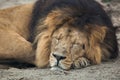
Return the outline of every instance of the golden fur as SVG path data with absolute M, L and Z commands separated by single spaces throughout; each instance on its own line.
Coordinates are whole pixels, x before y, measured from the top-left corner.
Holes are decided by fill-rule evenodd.
M 35 65 L 40 68 L 51 67 L 52 70 L 60 68 L 63 69 L 68 70 L 72 68 L 80 68 L 88 66 L 91 64 L 100 64 L 102 60 L 106 60 L 110 58 L 111 56 L 111 52 L 107 49 L 113 50 L 113 48 L 109 45 L 105 42 L 106 38 L 108 35 L 109 28 L 105 25 L 87 24 L 84 27 L 84 29 L 80 29 L 78 23 L 77 26 L 72 24 L 74 24 L 74 23 L 78 18 L 70 16 L 71 15 L 69 11 L 72 11 L 72 8 L 63 8 L 61 9 L 57 8 L 48 13 L 47 16 L 43 17 L 43 18 L 38 20 L 35 31 L 34 39 L 33 43 L 29 42 L 29 37 L 31 36 L 30 27 L 30 22 L 32 18 L 32 13 L 34 8 L 34 4 L 26 4 L 28 5 L 23 5 L 11 8 L 0 10 L 0 59 L 2 63 L 2 60 L 15 60 L 17 61 L 30 63 Z
M 27 4 L 29 5 L 24 5 L 16 7 L 0 10 L 0 59 L 2 60 L 7 59 L 11 59 L 9 60 L 13 59 L 22 61 L 26 61 L 29 62 L 30 58 L 29 58 L 32 53 L 33 49 L 32 48 L 32 44 L 26 40 L 28 39 L 30 33 L 29 32 L 29 28 L 28 26 L 31 18 L 32 10 L 33 5 L 31 4 Z

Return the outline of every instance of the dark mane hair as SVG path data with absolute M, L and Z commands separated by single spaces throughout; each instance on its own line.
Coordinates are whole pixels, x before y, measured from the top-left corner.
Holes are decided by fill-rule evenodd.
M 110 19 L 105 12 L 102 7 L 99 3 L 93 0 L 39 0 L 35 3 L 34 8 L 32 14 L 32 18 L 30 24 L 30 31 L 31 35 L 29 39 L 29 41 L 33 42 L 34 41 L 35 31 L 34 33 L 37 24 L 40 18 L 41 19 L 43 17 L 47 16 L 48 13 L 50 13 L 50 11 L 55 9 L 57 8 L 61 9 L 66 7 L 71 8 L 73 8 L 73 10 L 71 14 L 72 16 L 76 16 L 80 18 L 79 19 L 76 23 L 84 26 L 84 25 L 89 23 L 92 24 L 104 25 L 110 28 L 110 27 L 112 28 L 113 27 L 112 23 Z

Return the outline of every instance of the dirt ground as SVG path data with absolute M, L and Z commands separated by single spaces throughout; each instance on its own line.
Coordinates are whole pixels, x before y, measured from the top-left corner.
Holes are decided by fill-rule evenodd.
M 0 80 L 120 80 L 120 56 L 118 59 L 107 62 L 105 62 L 99 65 L 96 65 L 81 69 L 77 70 L 65 71 L 52 71 L 49 69 L 39 69 L 35 68 L 19 69 L 15 68 L 5 69 L 1 69 L 0 72 Z M 111 2 L 107 3 L 103 3 L 101 4 L 105 7 L 104 8 L 108 13 L 111 16 L 114 26 L 118 27 L 117 33 L 118 41 L 118 42 L 120 46 L 120 7 L 119 3 L 120 5 L 120 0 L 112 0 Z M 0 8 L 8 8 L 6 7 L 14 6 L 26 3 L 34 2 L 36 0 L 0 0 Z M 96 0 L 99 1 L 100 3 L 100 0 Z

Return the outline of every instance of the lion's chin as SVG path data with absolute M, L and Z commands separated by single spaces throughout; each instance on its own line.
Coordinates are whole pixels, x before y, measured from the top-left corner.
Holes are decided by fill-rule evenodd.
M 56 67 L 51 67 L 51 69 L 49 70 L 56 71 L 62 71 L 63 69 L 59 67 L 55 66 Z
M 70 68 L 68 68 L 60 66 L 53 66 L 52 65 L 51 70 L 56 71 L 61 71 L 65 70 L 66 71 L 70 70 Z
M 64 64 L 61 60 L 58 65 L 57 63 L 57 60 L 56 59 L 52 59 L 51 58 L 50 63 L 51 70 L 66 70 L 67 71 L 71 69 L 71 63 L 70 65 L 66 64 Z

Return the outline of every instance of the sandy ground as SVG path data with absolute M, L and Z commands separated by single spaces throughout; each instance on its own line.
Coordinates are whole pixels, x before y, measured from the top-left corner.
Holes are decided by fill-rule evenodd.
M 65 71 L 52 71 L 49 69 L 39 69 L 35 68 L 19 69 L 15 68 L 5 69 L 1 69 L 0 72 L 0 80 L 120 80 L 120 56 L 117 60 L 109 61 L 110 62 L 105 62 L 99 65 L 96 65 L 81 69 L 77 70 Z M 115 26 L 120 26 L 120 0 L 112 0 L 112 2 L 111 3 L 103 4 L 105 9 L 111 17 Z M 0 8 L 6 8 L 12 6 L 14 6 L 27 3 L 33 2 L 36 0 L 0 0 Z M 120 44 L 120 29 L 119 27 L 117 33 L 118 41 Z M 98 1 L 100 0 L 96 0 Z

